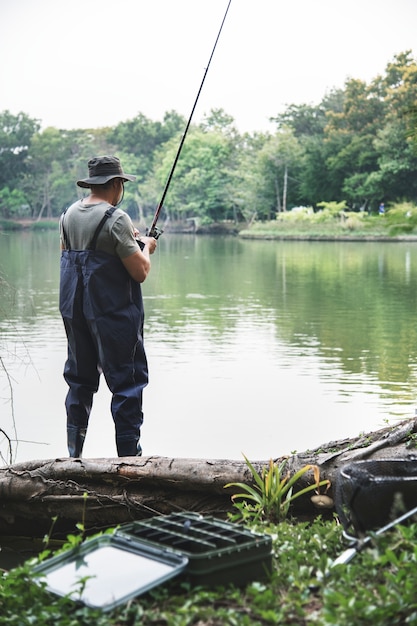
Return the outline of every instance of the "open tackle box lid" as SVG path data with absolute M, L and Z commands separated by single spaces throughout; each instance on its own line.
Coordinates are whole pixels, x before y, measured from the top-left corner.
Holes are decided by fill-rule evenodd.
M 100 608 L 106 611 L 110 610 L 145 592 L 177 575 L 184 570 L 188 562 L 186 557 L 149 546 L 144 546 L 137 542 L 127 541 L 116 532 L 114 535 L 105 535 L 88 539 L 78 546 L 53 557 L 35 567 L 34 571 L 39 577 L 39 583 L 44 583 L 49 591 L 61 596 L 68 596 L 71 600 L 78 601 L 92 608 Z
M 67 596 L 92 608 L 110 610 L 182 573 L 192 582 L 209 585 L 244 584 L 252 580 L 263 578 L 270 573 L 272 562 L 272 540 L 270 536 L 255 533 L 235 524 L 201 516 L 195 513 L 174 513 L 121 525 L 112 533 L 88 539 L 78 546 L 52 557 L 34 568 L 40 584 L 44 584 L 49 591 L 62 596 Z

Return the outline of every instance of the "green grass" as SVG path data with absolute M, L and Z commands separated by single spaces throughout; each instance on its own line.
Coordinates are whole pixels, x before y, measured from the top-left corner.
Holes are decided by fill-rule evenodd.
M 46 230 L 58 230 L 58 219 L 43 219 L 38 221 L 30 220 L 16 220 L 6 219 L 0 218 L 0 231 L 14 231 L 29 230 L 33 231 Z
M 30 230 L 36 231 L 43 230 L 53 230 L 57 231 L 58 229 L 58 224 L 57 220 L 45 220 L 47 219 L 39 221 L 33 222 L 30 226 Z
M 23 228 L 21 224 L 15 221 L 2 218 L 0 218 L 0 231 L 11 231 L 22 230 Z
M 395 624 L 417 624 L 417 524 L 397 528 L 378 538 L 378 543 L 362 551 L 348 564 L 331 568 L 332 561 L 347 547 L 336 519 L 325 521 L 319 518 L 312 522 L 285 521 L 278 524 L 258 525 L 255 530 L 271 534 L 273 539 L 274 561 L 272 576 L 265 581 L 254 581 L 241 589 L 230 586 L 214 589 L 190 586 L 179 580 L 168 583 L 107 614 L 75 604 L 68 600 L 51 595 L 31 582 L 31 565 L 27 563 L 0 578 L 1 624 L 23 626 L 27 624 L 67 626 L 128 626 L 139 623 L 144 626 L 253 626 L 284 624 L 293 626 L 309 624 L 347 626 L 357 625 L 388 626 Z
M 250 229 L 244 229 L 240 231 L 239 235 L 244 238 L 264 238 L 277 239 L 281 238 L 320 239 L 371 239 L 388 238 L 392 239 L 399 236 L 417 235 L 417 231 L 412 230 L 398 229 L 393 230 L 386 221 L 370 218 L 369 222 L 359 223 L 353 228 L 348 228 L 342 223 L 336 220 L 327 222 L 310 222 L 306 221 L 294 222 L 289 221 L 285 222 L 276 221 L 255 223 Z
M 409 203 L 393 205 L 384 216 L 362 213 L 356 213 L 337 210 L 330 206 L 316 213 L 307 210 L 301 211 L 281 213 L 277 219 L 266 222 L 256 222 L 249 228 L 241 230 L 239 235 L 244 238 L 268 238 L 272 239 L 289 238 L 312 239 L 389 239 L 413 237 L 417 237 L 417 207 Z

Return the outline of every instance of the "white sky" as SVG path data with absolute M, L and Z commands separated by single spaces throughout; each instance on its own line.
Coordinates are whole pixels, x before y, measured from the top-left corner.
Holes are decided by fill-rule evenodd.
M 228 3 L 222 0 L 0 0 L 0 111 L 23 112 L 41 121 L 43 127 L 52 126 L 66 129 L 111 126 L 142 113 L 152 120 L 161 120 L 165 111 L 174 110 L 188 119 Z M 267 119 L 282 111 L 287 104 L 318 104 L 329 89 L 342 87 L 348 77 L 369 81 L 382 72 L 395 55 L 409 49 L 417 54 L 417 0 L 233 0 L 192 120 L 197 122 L 213 108 L 222 108 L 234 118 L 240 132 L 273 129 Z

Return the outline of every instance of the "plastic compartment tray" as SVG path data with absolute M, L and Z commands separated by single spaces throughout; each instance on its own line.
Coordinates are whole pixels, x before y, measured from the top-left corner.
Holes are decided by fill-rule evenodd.
M 117 532 L 132 541 L 138 541 L 142 544 L 162 548 L 187 557 L 189 561 L 184 573 L 190 580 L 199 584 L 218 585 L 232 583 L 240 585 L 256 579 L 264 578 L 271 572 L 272 562 L 272 540 L 270 536 L 255 533 L 235 524 L 219 520 L 212 517 L 204 517 L 198 514 L 187 512 L 155 517 L 123 525 Z

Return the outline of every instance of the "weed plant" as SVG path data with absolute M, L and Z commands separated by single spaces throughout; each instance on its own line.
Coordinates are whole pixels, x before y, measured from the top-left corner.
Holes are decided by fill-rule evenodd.
M 228 483 L 225 488 L 235 487 L 243 491 L 231 496 L 238 513 L 231 516 L 232 521 L 255 522 L 262 521 L 279 522 L 287 517 L 291 503 L 296 499 L 314 490 L 318 496 L 320 488 L 324 486 L 328 488 L 331 483 L 327 480 L 320 481 L 320 474 L 318 466 L 307 464 L 291 476 L 286 467 L 287 463 L 285 459 L 279 465 L 271 459 L 268 467 L 263 467 L 259 474 L 245 455 L 245 460 L 253 479 L 253 486 L 245 483 Z M 294 492 L 294 487 L 303 476 L 311 470 L 314 474 L 314 483 Z

